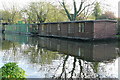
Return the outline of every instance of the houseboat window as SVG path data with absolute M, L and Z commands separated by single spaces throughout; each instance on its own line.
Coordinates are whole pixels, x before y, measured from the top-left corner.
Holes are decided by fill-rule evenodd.
M 85 24 L 83 23 L 79 23 L 79 32 L 85 32 Z
M 32 28 L 32 25 L 28 26 L 31 28 Z
M 49 32 L 48 25 L 47 23 L 46 28 L 47 32 Z
M 15 30 L 18 28 L 14 27 L 14 31 Z
M 81 54 L 81 48 L 79 48 L 78 56 L 82 55 Z
M 57 50 L 60 50 L 60 45 L 58 43 L 57 48 Z
M 71 28 L 70 30 L 71 27 L 69 23 L 68 26 L 68 33 L 71 33 Z
M 81 23 L 81 32 L 85 32 L 85 24 L 83 23 Z
M 49 24 L 50 29 L 49 27 L 50 30 L 49 30 L 51 33 L 51 24 Z
M 27 26 L 27 32 L 29 32 L 29 26 Z
M 81 32 L 81 23 L 79 23 L 79 32 Z
M 38 30 L 39 28 L 38 29 L 39 25 L 38 24 L 36 29 Z
M 59 23 L 57 28 L 58 28 L 59 31 L 60 29 L 60 25 Z
M 42 25 L 42 31 L 44 31 L 44 25 Z

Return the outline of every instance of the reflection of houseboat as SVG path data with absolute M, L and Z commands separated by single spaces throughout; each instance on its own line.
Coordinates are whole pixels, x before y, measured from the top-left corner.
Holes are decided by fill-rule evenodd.
M 115 59 L 118 54 L 116 51 L 117 43 L 118 42 L 99 42 L 95 43 L 94 41 L 94 43 L 88 42 L 78 42 L 68 41 L 55 39 L 45 38 L 40 38 L 39 41 L 39 45 L 41 48 L 45 48 L 49 50 L 56 51 L 60 52 L 58 53 L 63 53 L 68 55 L 75 56 L 75 57 L 83 59 L 89 61 L 105 61 L 113 59 Z
M 55 37 L 64 38 L 81 39 L 85 39 L 83 40 L 89 39 L 93 40 L 98 39 L 104 39 L 111 38 L 115 38 L 115 36 L 117 32 L 116 21 L 110 20 L 88 20 L 84 21 L 79 21 L 63 22 L 57 22 L 49 23 L 33 24 L 17 24 L 9 25 L 11 24 L 4 26 L 5 28 L 5 33 L 11 33 L 28 34 L 34 34 L 35 32 L 35 36 L 37 34 L 41 36 Z M 0 29 L 2 29 L 1 27 Z
M 118 54 L 116 51 L 116 48 L 118 48 L 118 43 L 117 41 L 103 42 L 82 42 L 68 41 L 59 39 L 49 38 L 41 38 L 41 37 L 36 39 L 35 37 L 22 36 L 12 35 L 6 35 L 5 38 L 5 40 L 8 40 L 18 42 L 21 44 L 22 43 L 28 43 L 34 45 L 34 44 L 39 46 L 39 48 L 43 48 L 51 51 L 57 51 L 57 52 L 72 56 L 82 59 L 89 61 L 105 61 L 113 59 L 115 59 Z

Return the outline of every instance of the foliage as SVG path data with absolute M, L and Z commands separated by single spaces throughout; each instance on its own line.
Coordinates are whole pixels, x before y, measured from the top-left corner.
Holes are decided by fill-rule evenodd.
M 20 45 L 16 42 L 8 41 L 9 40 L 6 40 L 2 41 L 2 50 L 10 50 L 8 49 L 15 47 L 13 46 L 18 46 Z
M 100 15 L 101 17 L 102 11 L 100 7 L 100 3 L 96 2 L 94 9 L 93 14 L 94 15 L 96 20 L 99 19 Z
M 27 22 L 30 23 L 39 23 L 48 22 L 52 22 L 63 21 L 67 19 L 68 18 L 64 15 L 64 11 L 56 6 L 50 3 L 46 2 L 31 2 L 27 8 L 22 11 L 26 16 L 27 14 Z
M 77 4 L 75 3 L 78 3 L 74 0 L 73 0 L 73 4 L 74 14 L 71 14 L 69 8 L 64 1 L 64 0 L 62 1 L 64 2 L 60 2 L 62 6 L 62 7 L 57 4 L 56 5 L 49 2 L 44 2 L 46 1 L 42 2 L 41 1 L 37 2 L 31 2 L 27 7 L 23 7 L 25 8 L 21 10 L 16 7 L 18 6 L 14 6 L 14 5 L 8 9 L 7 10 L 5 5 L 5 10 L 1 10 L 0 13 L 2 17 L 0 17 L 0 20 L 3 20 L 3 22 L 8 23 L 14 24 L 18 22 L 19 21 L 24 21 L 26 23 L 38 23 L 49 22 L 53 22 L 68 21 L 68 19 L 71 21 L 78 20 L 82 20 L 86 18 L 87 18 L 88 13 L 89 13 L 91 12 L 87 9 L 91 8 L 89 7 L 92 6 L 94 3 L 95 2 L 87 3 L 88 0 L 81 0 L 80 5 L 79 3 L 79 7 L 77 10 Z
M 2 42 L 2 50 L 8 50 L 13 46 L 11 41 L 8 41 L 6 40 Z
M 25 72 L 22 68 L 18 67 L 19 66 L 15 63 L 10 63 L 12 62 L 5 64 L 4 66 L 0 68 L 1 74 L 2 74 L 2 78 L 19 78 L 17 79 L 21 78 L 25 78 L 26 74 L 25 76 Z
M 48 11 L 48 8 L 46 3 L 42 2 L 31 2 L 28 7 L 29 8 L 27 8 L 22 12 L 25 12 L 28 17 L 29 22 L 30 22 L 37 23 L 35 22 L 40 23 L 45 22 Z M 45 4 L 46 4 L 46 5 L 45 6 Z
M 99 62 L 92 62 L 93 67 L 92 65 L 92 67 L 94 72 L 97 73 L 98 73 Z
M 52 63 L 52 60 L 55 60 L 56 59 L 59 58 L 59 55 L 55 53 L 58 53 L 59 52 L 49 51 L 50 50 L 42 49 L 42 48 L 38 48 L 37 46 L 36 47 L 34 46 L 33 47 L 30 47 L 28 49 L 24 51 L 25 54 L 28 54 L 31 55 L 29 56 L 31 60 L 30 59 L 31 63 L 49 64 Z M 36 47 L 37 47 L 37 48 Z M 39 56 L 40 55 L 40 56 Z
M 21 10 L 17 8 L 18 7 L 13 5 L 12 7 L 7 8 L 7 6 L 3 6 L 6 8 L 4 10 L 0 10 L 0 22 L 2 21 L 3 23 L 7 23 L 14 24 L 19 22 L 17 21 L 22 21 L 26 23 L 36 23 L 51 22 L 55 22 L 66 21 L 68 20 L 66 15 L 64 11 L 60 6 L 51 4 L 52 3 L 45 2 L 41 2 L 42 1 L 38 2 L 34 2 L 28 3 L 30 4 L 26 7 L 23 7 L 25 8 Z
M 47 16 L 47 18 L 45 22 L 57 22 L 64 21 L 68 21 L 68 19 L 63 9 L 59 6 L 50 4 L 49 6 L 49 10 Z
M 1 10 L 0 13 L 2 17 L 0 18 L 4 21 L 2 22 L 9 23 L 13 23 L 11 24 L 16 23 L 20 20 L 21 20 L 22 16 L 20 12 L 17 8 L 16 6 L 13 6 L 9 9 Z
M 116 17 L 113 12 L 109 11 L 107 11 L 98 18 L 100 19 L 109 19 L 113 20 L 117 18 Z
M 91 15 L 88 16 L 82 13 L 82 14 L 77 17 L 76 20 L 86 20 L 86 19 L 88 20 L 91 19 L 89 20 L 93 19 L 94 21 L 94 17 L 95 16 Z
M 55 22 L 66 21 L 70 20 L 71 21 L 80 20 L 84 20 L 89 18 L 94 19 L 95 16 L 95 19 L 115 19 L 115 17 L 113 13 L 109 11 L 108 11 L 103 14 L 102 13 L 102 9 L 101 11 L 100 5 L 96 0 L 94 1 L 84 0 L 80 0 L 78 3 L 77 0 L 72 0 L 72 5 L 68 6 L 66 2 L 64 1 L 66 0 L 62 0 L 62 2 L 58 2 L 62 5 L 61 6 L 57 4 L 55 4 L 48 2 L 42 1 L 44 2 L 38 1 L 40 2 L 33 2 L 29 3 L 29 5 L 23 9 L 22 10 L 18 9 L 18 7 L 14 5 L 12 7 L 6 8 L 8 6 L 3 6 L 5 7 L 4 10 L 0 10 L 0 21 L 4 22 L 5 23 L 9 23 L 14 24 L 18 22 L 19 21 L 24 21 L 26 23 L 38 23 L 51 22 Z M 93 7 L 94 5 L 94 9 L 93 11 Z M 72 10 L 69 9 L 72 8 Z M 91 16 L 90 16 L 91 14 L 93 15 Z M 96 1 L 96 5 L 95 3 Z

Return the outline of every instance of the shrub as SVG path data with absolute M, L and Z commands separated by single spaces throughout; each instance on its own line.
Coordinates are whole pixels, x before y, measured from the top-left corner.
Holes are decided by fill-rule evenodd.
M 10 63 L 12 62 L 5 64 L 4 66 L 0 68 L 0 73 L 3 79 L 4 78 L 15 78 L 20 79 L 21 78 L 25 78 L 26 75 L 25 72 L 22 68 L 18 67 L 19 66 L 15 63 Z

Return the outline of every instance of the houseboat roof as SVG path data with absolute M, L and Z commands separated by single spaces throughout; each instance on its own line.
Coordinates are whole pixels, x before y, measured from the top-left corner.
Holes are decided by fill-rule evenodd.
M 85 22 L 83 23 L 88 22 L 95 22 L 93 23 L 98 22 L 108 22 L 117 23 L 117 20 L 108 20 L 104 19 L 106 20 L 86 20 L 74 21 L 70 21 L 58 22 L 53 22 L 41 23 L 34 23 L 39 25 L 40 24 L 53 24 L 64 23 L 62 24 L 67 23 L 76 23 Z M 2 25 L 8 25 L 8 23 L 2 23 Z M 17 24 L 20 25 L 22 24 Z M 13 23 L 12 25 L 14 25 Z M 32 23 L 31 25 L 33 25 Z M 15 23 L 15 25 L 16 25 L 16 24 Z
M 117 23 L 117 20 L 83 20 L 79 21 L 72 21 L 60 22 L 54 22 L 42 23 L 38 23 L 41 24 L 51 24 L 64 23 L 73 23 L 86 22 L 110 22 Z

